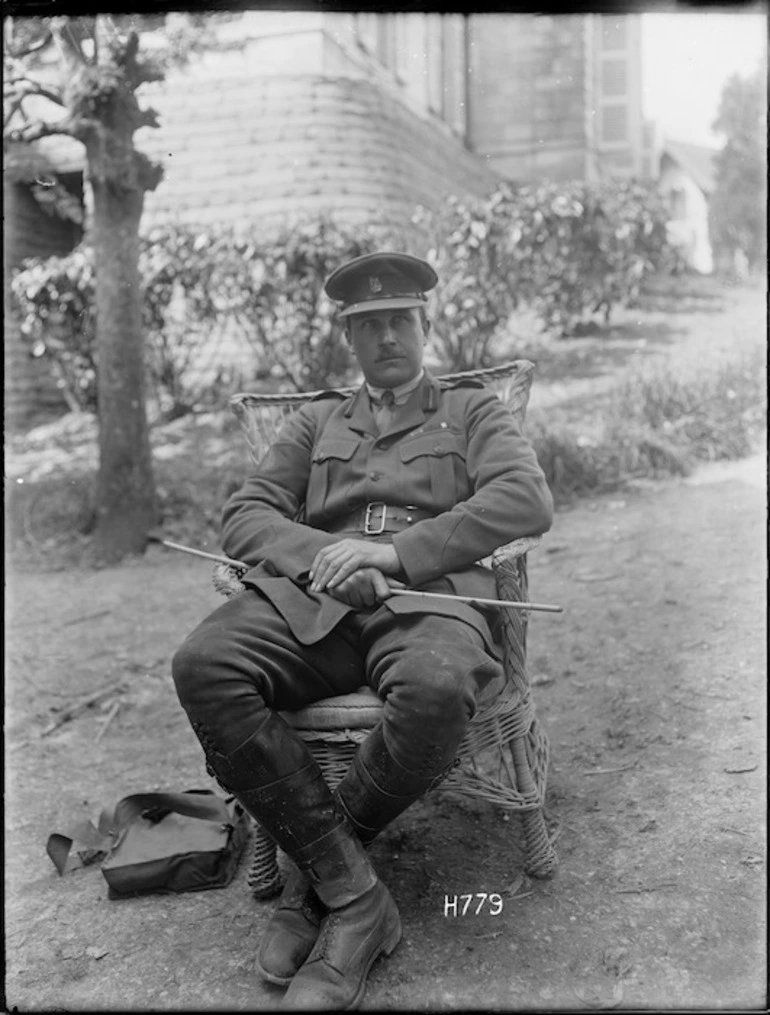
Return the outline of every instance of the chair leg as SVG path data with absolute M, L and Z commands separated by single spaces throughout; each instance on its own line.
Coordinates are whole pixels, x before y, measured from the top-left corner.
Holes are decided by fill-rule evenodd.
M 525 870 L 527 874 L 539 878 L 547 878 L 554 873 L 558 861 L 548 834 L 542 806 L 520 812 L 525 844 Z M 533 776 L 526 748 L 526 735 L 513 737 L 510 745 L 518 787 L 524 795 L 534 794 L 538 790 Z
M 254 822 L 255 839 L 253 857 L 250 869 L 247 878 L 247 882 L 255 898 L 261 900 L 272 898 L 280 892 L 282 885 L 282 877 L 277 861 L 277 850 L 276 843 L 261 826 L 258 822 Z
M 542 809 L 538 808 L 533 810 L 521 812 L 520 816 L 523 829 L 526 847 L 525 858 L 525 870 L 528 875 L 542 879 L 552 876 L 558 863 L 555 851 L 549 838 Z

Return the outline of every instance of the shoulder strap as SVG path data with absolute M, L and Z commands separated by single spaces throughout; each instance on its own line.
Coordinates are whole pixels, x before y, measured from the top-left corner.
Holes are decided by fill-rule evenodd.
M 312 396 L 309 400 L 311 402 L 330 400 L 344 401 L 351 393 L 335 389 L 330 389 L 318 392 Z
M 486 386 L 482 380 L 476 378 L 466 377 L 460 377 L 456 378 L 443 378 L 439 379 L 439 384 L 443 390 L 449 389 L 464 388 L 484 389 Z

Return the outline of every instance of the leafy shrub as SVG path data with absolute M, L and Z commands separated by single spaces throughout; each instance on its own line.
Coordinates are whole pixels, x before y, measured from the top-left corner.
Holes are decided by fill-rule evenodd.
M 604 478 L 600 473 L 599 462 L 593 448 L 578 441 L 567 427 L 549 424 L 535 417 L 528 421 L 526 428 L 527 437 L 531 441 L 550 488 L 558 503 L 595 491 L 603 485 Z
M 448 369 L 465 370 L 491 365 L 491 347 L 496 334 L 517 305 L 517 293 L 512 281 L 506 251 L 508 222 L 497 212 L 504 200 L 503 191 L 497 191 L 486 200 L 464 201 L 450 197 L 440 213 L 432 213 L 424 208 L 418 208 L 411 223 L 425 238 L 430 247 L 427 256 L 436 269 L 440 281 L 431 312 L 433 322 L 432 343 Z
M 738 458 L 750 452 L 766 420 L 765 360 L 764 349 L 758 348 L 752 352 L 728 361 L 706 360 L 686 371 L 657 367 L 630 378 L 615 391 L 609 411 L 608 439 L 620 446 L 630 427 L 636 426 L 645 432 L 656 435 L 658 442 L 675 451 L 685 469 L 696 460 L 712 461 Z
M 515 189 L 502 184 L 485 200 L 468 201 L 450 200 L 435 214 L 420 208 L 412 221 L 426 234 L 431 244 L 428 256 L 442 279 L 435 316 L 438 345 L 448 364 L 458 370 L 488 365 L 496 336 L 512 313 L 524 303 L 533 309 L 545 327 L 560 335 L 572 334 L 589 315 L 602 311 L 607 322 L 613 308 L 633 302 L 647 273 L 680 267 L 678 257 L 668 242 L 666 230 L 667 211 L 654 189 L 632 181 L 610 181 L 597 185 L 582 183 L 547 183 Z
M 405 236 L 381 225 L 344 225 L 324 216 L 287 226 L 269 238 L 257 233 L 257 228 L 213 230 L 174 225 L 155 228 L 141 240 L 140 265 L 145 294 L 144 309 L 149 386 L 163 418 L 173 418 L 221 399 L 223 389 L 239 382 L 283 390 L 312 389 L 349 382 L 351 362 L 333 306 L 323 294 L 323 281 L 333 269 L 348 259 L 382 248 L 410 248 Z M 666 242 L 665 211 L 651 191 L 635 183 L 613 182 L 600 185 L 551 183 L 514 190 L 502 184 L 484 201 L 449 200 L 436 215 L 419 208 L 409 226 L 414 243 L 427 246 L 441 281 L 434 300 L 434 344 L 447 369 L 469 369 L 489 365 L 512 314 L 526 307 L 548 328 L 561 334 L 571 334 L 587 316 L 602 309 L 607 320 L 613 307 L 633 300 L 646 273 L 670 263 L 673 255 Z M 22 311 L 22 330 L 35 354 L 49 358 L 70 405 L 96 410 L 96 328 L 93 310 L 94 272 L 89 249 L 82 245 L 65 258 L 33 259 L 14 277 L 13 289 Z
M 350 361 L 341 330 L 334 325 L 334 308 L 323 292 L 323 282 L 331 271 L 346 260 L 401 241 L 381 227 L 345 227 L 324 218 L 285 229 L 271 240 L 229 230 L 211 231 L 176 225 L 157 227 L 141 240 L 140 267 L 144 288 L 143 319 L 150 386 L 163 418 L 170 419 L 221 399 L 223 386 L 232 389 L 238 365 L 248 381 L 283 390 L 300 390 L 338 384 L 349 379 Z M 71 407 L 97 411 L 97 370 L 94 273 L 90 248 L 83 244 L 64 258 L 29 259 L 13 279 L 13 291 L 21 312 L 21 330 L 35 356 L 46 356 Z
M 12 292 L 21 311 L 20 330 L 28 342 L 33 357 L 47 357 L 58 385 L 70 407 L 95 412 L 97 397 L 95 351 L 94 271 L 89 249 L 81 245 L 65 257 L 28 258 L 23 269 L 15 275 L 12 282 Z
M 259 243 L 252 235 L 236 237 L 229 233 L 213 241 L 215 267 L 212 276 L 212 287 L 219 299 L 218 313 L 230 316 L 240 337 L 252 350 L 257 380 L 280 390 L 310 390 L 348 382 L 351 362 L 341 329 L 335 325 L 336 308 L 323 293 L 324 281 L 333 270 L 346 261 L 391 245 L 398 247 L 402 241 L 383 225 L 344 225 L 325 216 L 286 227 L 271 240 Z
M 765 350 L 761 346 L 746 354 L 724 362 L 718 358 L 706 359 L 687 369 L 659 365 L 631 373 L 611 392 L 604 413 L 604 426 L 593 438 L 575 437 L 574 424 L 560 421 L 558 412 L 530 413 L 526 430 L 557 502 L 561 503 L 594 492 L 616 489 L 631 479 L 687 475 L 698 462 L 738 459 L 754 451 L 766 429 Z

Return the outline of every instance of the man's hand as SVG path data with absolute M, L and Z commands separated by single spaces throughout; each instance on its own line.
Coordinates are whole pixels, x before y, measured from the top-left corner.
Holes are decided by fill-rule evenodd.
M 309 576 L 311 580 L 310 591 L 315 592 L 336 590 L 342 583 L 356 572 L 366 568 L 374 568 L 383 575 L 396 575 L 401 569 L 401 562 L 393 545 L 389 543 L 380 543 L 350 538 L 344 538 L 338 542 L 323 548 L 317 554 L 311 566 Z
M 390 585 L 381 571 L 373 567 L 365 567 L 356 571 L 350 576 L 339 583 L 332 589 L 327 587 L 327 591 L 332 597 L 358 609 L 362 609 L 374 606 L 386 599 L 392 594 Z

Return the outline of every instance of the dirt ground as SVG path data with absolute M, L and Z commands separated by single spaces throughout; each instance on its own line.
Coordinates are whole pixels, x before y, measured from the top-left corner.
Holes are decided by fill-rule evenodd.
M 547 806 L 560 863 L 554 878 L 539 882 L 522 875 L 518 825 L 493 807 L 433 794 L 398 819 L 372 847 L 372 858 L 400 906 L 405 934 L 395 953 L 372 970 L 363 1008 L 394 1010 L 758 1010 L 766 1008 L 766 472 L 763 454 L 734 463 L 705 466 L 688 479 L 636 483 L 623 494 L 605 495 L 558 512 L 553 529 L 529 559 L 532 600 L 561 603 L 564 614 L 531 614 L 529 654 L 538 713 L 552 743 Z M 220 601 L 211 584 L 210 564 L 154 546 L 143 559 L 110 569 L 9 570 L 6 577 L 5 861 L 5 1009 L 21 1011 L 274 1010 L 283 992 L 258 978 L 254 958 L 274 902 L 255 902 L 247 886 L 248 848 L 234 881 L 223 890 L 112 901 L 97 865 L 59 877 L 45 852 L 46 840 L 134 791 L 216 788 L 204 770 L 202 753 L 175 698 L 169 671 L 171 655 L 189 630 Z M 676 314 L 671 307 L 602 341 L 603 364 L 589 339 L 572 343 L 568 383 L 544 362 L 533 397 L 533 411 L 574 402 L 578 419 L 621 357 L 663 355 L 734 346 L 764 320 L 764 295 L 756 292 L 725 316 Z M 501 893 L 502 913 L 445 915 L 447 898 L 475 892 Z M 23 476 L 50 465 L 50 441 L 10 463 Z M 65 722 L 66 708 L 106 694 Z
M 760 1009 L 765 1007 L 765 460 L 760 457 L 704 468 L 689 479 L 640 485 L 622 497 L 605 497 L 558 514 L 553 531 L 530 559 L 532 599 L 564 604 L 564 615 L 532 614 L 529 650 L 540 716 L 552 743 L 548 812 L 558 829 L 559 872 L 548 882 L 522 878 L 516 823 L 491 808 L 437 796 L 421 802 L 390 827 L 373 848 L 373 858 L 403 913 L 404 938 L 394 955 L 373 967 L 365 1009 Z M 97 866 L 59 877 L 45 853 L 46 838 L 133 791 L 209 787 L 199 748 L 173 696 L 169 659 L 184 634 L 219 600 L 209 583 L 209 564 L 157 548 L 140 561 L 117 569 L 8 576 L 6 727 L 6 1004 L 10 1010 L 271 1010 L 282 995 L 257 977 L 253 957 L 274 903 L 254 901 L 246 887 L 247 861 L 226 890 L 111 902 Z M 497 891 L 505 897 L 501 915 L 444 916 L 446 896 Z M 45 736 L 41 735 L 66 705 L 117 681 L 121 690 Z

